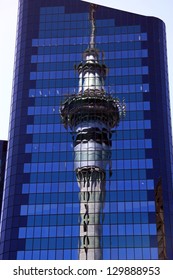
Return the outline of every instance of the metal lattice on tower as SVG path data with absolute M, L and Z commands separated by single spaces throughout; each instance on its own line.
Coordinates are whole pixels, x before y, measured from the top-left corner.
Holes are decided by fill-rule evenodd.
M 106 93 L 104 87 L 104 82 L 106 75 L 106 66 L 99 62 L 99 53 L 95 46 L 95 38 L 96 26 L 94 14 L 96 10 L 97 6 L 91 3 L 90 10 L 91 34 L 89 48 L 84 53 L 84 62 L 80 63 L 77 68 L 79 75 L 79 85 L 78 94 L 71 96 L 65 100 L 60 109 L 61 117 L 65 128 L 70 127 L 74 136 L 73 142 L 74 146 L 74 166 L 78 183 L 80 190 L 80 234 L 79 259 L 84 260 L 97 260 L 102 259 L 102 251 L 100 242 L 100 238 L 102 229 L 100 223 L 104 201 L 105 193 L 106 170 L 111 158 L 111 129 L 118 125 L 120 118 L 120 105 L 119 101 Z

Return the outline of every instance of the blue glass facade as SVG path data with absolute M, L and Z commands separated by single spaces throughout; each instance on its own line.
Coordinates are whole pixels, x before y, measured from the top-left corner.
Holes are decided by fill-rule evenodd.
M 37 0 L 20 0 L 19 11 L 16 55 L 9 142 L 5 184 L 4 203 L 2 213 L 0 259 L 78 259 L 79 239 L 79 190 L 74 169 L 74 157 L 71 133 L 62 124 L 59 109 L 64 99 L 78 91 L 78 75 L 74 70 L 74 66 L 82 60 L 82 53 L 88 47 L 90 32 L 88 17 L 88 3 L 77 0 Z M 126 107 L 126 117 L 120 123 L 118 129 L 112 131 L 112 153 L 111 166 L 107 169 L 105 201 L 103 211 L 101 245 L 103 253 L 103 259 L 157 259 L 162 258 L 173 259 L 173 232 L 172 147 L 166 53 L 165 27 L 163 22 L 157 18 L 147 17 L 99 6 L 96 15 L 96 47 L 102 52 L 102 58 L 109 70 L 105 83 L 106 92 L 121 100 L 125 99 Z M 157 203 L 156 191 L 158 184 L 161 188 L 161 204 Z M 158 216 L 159 212 L 163 212 L 163 222 L 159 225 Z
M 7 141 L 0 140 L 0 212 L 1 214 L 2 201 L 3 191 L 4 183 L 5 167 L 6 161 L 7 145 Z

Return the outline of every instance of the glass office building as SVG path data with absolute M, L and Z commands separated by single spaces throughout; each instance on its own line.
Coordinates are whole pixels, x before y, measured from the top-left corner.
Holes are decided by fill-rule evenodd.
M 79 0 L 19 0 L 19 7 L 14 76 L 9 141 L 1 223 L 1 236 L 0 259 L 79 259 L 80 212 L 79 188 L 74 170 L 74 154 L 71 130 L 64 128 L 60 114 L 60 108 L 64 100 L 70 96 L 78 93 L 78 74 L 75 68 L 83 59 L 83 52 L 88 48 L 90 37 L 89 4 Z M 102 251 L 102 259 L 173 259 L 173 188 L 172 173 L 173 169 L 171 127 L 168 80 L 165 30 L 165 25 L 160 19 L 138 15 L 101 6 L 98 6 L 95 16 L 96 20 L 96 46 L 100 53 L 100 61 L 106 64 L 108 71 L 105 83 L 105 91 L 113 97 L 126 101 L 126 115 L 117 128 L 112 130 L 111 160 L 106 172 L 105 200 L 100 221 L 100 244 Z
M 5 168 L 6 161 L 7 145 L 7 141 L 4 141 L 0 140 L 0 214 L 1 212 L 2 201 L 3 189 L 4 182 Z

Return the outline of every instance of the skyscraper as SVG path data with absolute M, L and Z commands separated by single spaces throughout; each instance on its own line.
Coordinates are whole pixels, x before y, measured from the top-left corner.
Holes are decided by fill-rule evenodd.
M 166 51 L 165 26 L 161 20 L 98 6 L 93 23 L 96 27 L 95 36 L 95 45 L 91 45 L 92 41 L 89 13 L 89 4 L 78 0 L 72 1 L 68 0 L 24 0 L 20 0 L 19 10 L 18 29 L 9 141 L 1 228 L 1 247 L 0 254 L 2 259 L 78 259 L 82 250 L 86 250 L 84 235 L 80 227 L 85 225 L 81 213 L 88 215 L 87 208 L 85 214 L 81 209 L 83 202 L 79 198 L 84 175 L 77 173 L 78 183 L 75 170 L 83 168 L 84 156 L 89 157 L 88 146 L 92 143 L 95 148 L 94 153 L 98 155 L 100 150 L 98 143 L 111 152 L 111 159 L 103 168 L 105 178 L 103 206 L 99 205 L 100 199 L 95 201 L 99 211 L 90 213 L 98 220 L 89 219 L 89 227 L 94 229 L 89 238 L 95 245 L 91 249 L 99 254 L 104 259 L 173 259 L 173 222 L 172 159 L 172 153 Z M 98 87 L 103 85 L 103 77 L 107 74 L 104 86 L 104 105 L 110 97 L 110 105 L 118 97 L 120 101 L 125 99 L 126 107 L 126 117 L 117 126 L 103 127 L 107 113 L 105 109 L 96 116 L 85 120 L 85 127 L 80 123 L 85 114 L 81 111 L 78 123 L 65 128 L 62 119 L 63 113 L 62 108 L 68 108 L 66 116 L 69 116 L 69 103 L 78 98 L 80 92 L 78 80 L 78 74 L 84 78 L 79 81 L 87 81 L 82 85 L 87 91 L 89 73 L 98 77 Z M 95 178 L 101 174 L 95 171 Z M 82 150 L 86 145 L 85 156 Z M 99 127 L 97 118 L 100 114 Z M 89 53 L 84 52 L 88 49 Z

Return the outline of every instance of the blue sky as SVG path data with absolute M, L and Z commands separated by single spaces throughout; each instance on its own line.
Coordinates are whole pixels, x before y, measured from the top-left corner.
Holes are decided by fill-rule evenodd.
M 16 27 L 17 23 L 17 12 L 18 0 L 0 0 L 0 36 L 1 40 L 0 49 L 0 139 L 4 140 L 8 138 L 8 131 L 10 110 L 11 100 L 11 94 L 13 75 L 14 56 L 15 48 Z M 172 0 L 163 0 L 165 1 L 157 0 L 94 0 L 91 2 L 98 4 L 116 8 L 122 10 L 149 16 L 153 16 L 158 17 L 164 21 L 166 25 L 167 35 L 168 61 L 170 91 L 172 114 L 172 121 L 173 119 L 173 53 L 173 36 L 172 31 L 173 25 L 172 4 Z

